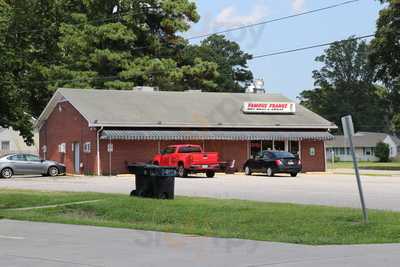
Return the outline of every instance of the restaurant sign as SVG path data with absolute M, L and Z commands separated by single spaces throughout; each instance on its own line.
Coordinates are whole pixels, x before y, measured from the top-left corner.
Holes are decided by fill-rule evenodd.
M 292 102 L 245 102 L 242 109 L 244 113 L 288 113 L 286 114 L 295 113 L 296 111 L 296 104 Z

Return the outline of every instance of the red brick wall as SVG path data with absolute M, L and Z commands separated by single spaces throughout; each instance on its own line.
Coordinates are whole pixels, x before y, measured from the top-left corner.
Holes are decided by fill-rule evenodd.
M 315 141 L 303 140 L 305 141 L 301 141 L 301 158 L 303 166 L 303 171 L 308 172 L 326 171 L 325 170 L 325 159 L 324 142 L 322 141 Z M 313 148 L 311 147 L 315 148 L 315 156 L 311 156 L 310 153 L 310 148 Z
M 47 145 L 46 159 L 54 160 L 66 164 L 67 173 L 74 173 L 74 153 L 72 149 L 72 145 L 75 141 L 80 143 L 80 160 L 83 164 L 82 173 L 95 173 L 97 168 L 96 165 L 96 129 L 89 129 L 87 121 L 82 116 L 69 102 L 63 102 L 58 104 L 40 130 L 39 138 L 40 148 L 40 153 L 41 157 L 45 157 L 42 149 L 43 145 Z M 86 142 L 91 142 L 91 154 L 83 153 L 83 144 Z M 66 143 L 66 153 L 59 153 L 58 146 L 62 143 Z M 59 106 L 61 106 L 61 110 L 60 112 Z
M 220 161 L 228 161 L 235 160 L 235 166 L 238 171 L 242 171 L 244 164 L 248 158 L 247 150 L 247 146 L 248 142 L 246 141 L 205 141 L 205 150 L 211 152 L 218 152 L 220 157 Z
M 113 144 L 113 152 L 111 155 L 111 174 L 119 174 L 128 173 L 126 163 L 146 163 L 152 160 L 152 159 L 158 152 L 158 141 L 125 141 L 115 140 L 110 142 Z M 102 173 L 103 175 L 107 175 L 110 173 L 109 162 L 109 154 L 107 151 L 108 140 L 100 140 L 100 153 Z

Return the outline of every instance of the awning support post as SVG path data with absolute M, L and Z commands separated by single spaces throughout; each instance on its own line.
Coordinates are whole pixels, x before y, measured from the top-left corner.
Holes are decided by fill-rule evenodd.
M 104 127 L 102 126 L 97 132 L 97 147 L 96 145 L 97 151 L 96 150 L 97 154 L 97 175 L 100 176 L 101 174 L 100 157 L 100 133 L 103 129 Z

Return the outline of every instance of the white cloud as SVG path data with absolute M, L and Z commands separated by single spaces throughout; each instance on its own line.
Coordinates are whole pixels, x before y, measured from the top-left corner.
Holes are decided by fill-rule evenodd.
M 236 7 L 232 5 L 222 9 L 213 22 L 213 26 L 218 28 L 221 27 L 231 27 L 243 25 L 250 24 L 258 22 L 266 17 L 268 13 L 268 8 L 260 2 L 254 6 L 249 14 L 244 15 L 240 15 Z
M 305 1 L 306 0 L 292 0 L 292 8 L 294 12 L 298 13 L 304 11 Z

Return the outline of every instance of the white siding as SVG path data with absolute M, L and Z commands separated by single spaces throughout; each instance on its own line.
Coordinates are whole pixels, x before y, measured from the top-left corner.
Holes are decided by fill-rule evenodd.
M 383 142 L 389 145 L 390 151 L 389 157 L 392 158 L 398 157 L 397 156 L 398 154 L 397 147 L 395 143 L 390 136 L 387 136 L 384 140 Z
M 364 148 L 357 148 L 359 147 L 355 148 L 356 157 L 358 161 L 378 161 L 378 157 L 377 159 L 374 155 L 365 155 L 364 152 Z M 345 152 L 344 154 L 335 154 L 335 157 L 339 157 L 340 161 L 352 161 L 352 157 L 351 153 L 347 153 L 347 148 L 344 148 Z M 327 148 L 326 152 L 327 154 L 327 159 L 331 161 L 332 159 L 332 154 L 330 148 Z
M 38 154 L 38 151 L 39 137 L 37 132 L 35 132 L 34 137 L 34 142 L 35 142 L 34 146 L 27 146 L 24 141 L 22 137 L 19 134 L 19 132 L 15 131 L 11 128 L 7 129 L 2 128 L 0 132 L 0 155 L 8 153 L 29 153 Z M 10 150 L 8 151 L 2 151 L 1 148 L 1 143 L 3 142 L 9 142 L 10 144 Z

